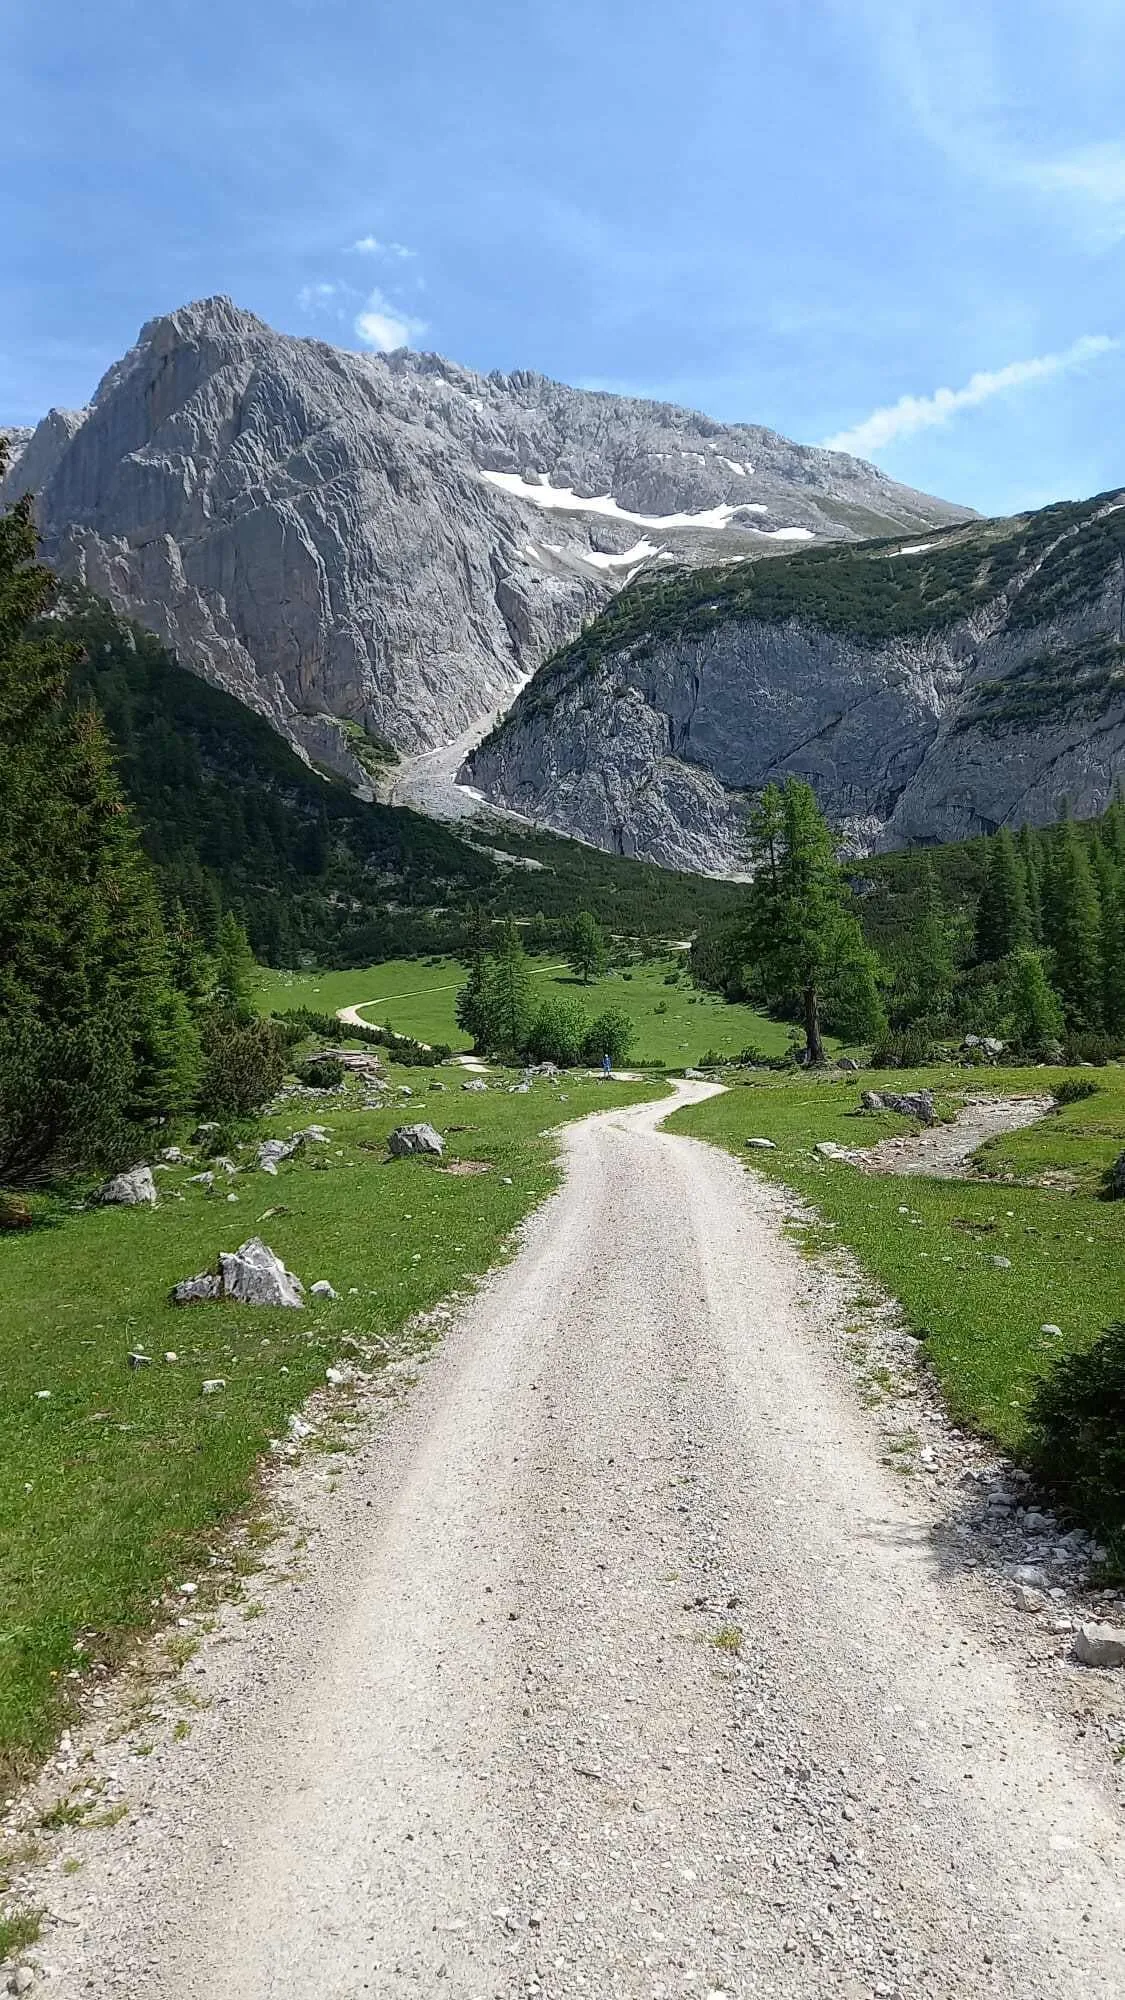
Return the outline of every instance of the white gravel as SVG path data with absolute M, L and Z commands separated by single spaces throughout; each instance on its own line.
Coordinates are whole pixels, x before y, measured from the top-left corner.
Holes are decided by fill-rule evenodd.
M 159 1751 L 138 1810 L 89 1849 L 85 1869 L 51 1885 L 57 1923 L 36 1953 L 61 2000 L 120 1992 L 155 2000 L 344 2000 L 424 1994 L 647 2000 L 671 1996 L 941 1996 L 941 2000 L 1108 2000 L 1125 1990 L 1125 1844 L 1111 1790 L 972 1612 L 969 1585 L 943 1556 L 923 1502 L 880 1459 L 875 1431 L 808 1310 L 807 1264 L 777 1230 L 778 1197 L 723 1153 L 656 1129 L 667 1103 L 602 1114 L 567 1132 L 567 1185 L 529 1225 L 522 1254 L 460 1315 L 424 1376 L 320 1507 L 320 1540 L 259 1621 L 225 1625 L 192 1669 L 201 1702 L 189 1742 Z

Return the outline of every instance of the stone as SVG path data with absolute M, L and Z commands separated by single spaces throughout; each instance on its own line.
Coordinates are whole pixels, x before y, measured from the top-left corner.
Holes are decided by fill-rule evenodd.
M 934 1099 L 931 1090 L 904 1093 L 865 1091 L 861 1097 L 861 1108 L 870 1111 L 882 1111 L 887 1110 L 909 1117 L 927 1125 L 932 1125 L 934 1121 Z
M 214 1187 L 214 1174 L 210 1171 L 203 1171 L 195 1175 L 189 1177 L 189 1184 L 201 1185 L 207 1192 Z
M 1048 1579 L 1044 1570 L 1039 1566 L 1030 1564 L 1017 1565 L 1013 1572 L 1013 1580 L 1016 1585 L 1021 1585 L 1031 1590 L 1046 1591 L 1048 1584 Z
M 857 1073 L 860 1069 L 860 1064 L 855 1059 L 848 1057 L 840 1058 L 839 1065 L 840 1070 L 852 1073 Z
M 488 1086 L 485 1080 L 481 1078 L 471 1078 L 462 1083 L 462 1090 L 467 1092 L 478 1093 L 486 1091 Z
M 683 1073 L 686 1080 L 706 1080 L 703 1071 L 695 1067 L 685 1068 Z
M 310 1295 L 331 1299 L 335 1299 L 340 1295 L 328 1280 L 322 1279 L 314 1282 L 310 1288 Z
M 186 1154 L 176 1145 L 171 1145 L 161 1151 L 159 1157 L 164 1164 L 174 1165 L 190 1163 L 192 1156 Z
M 1061 1327 L 1053 1323 L 1045 1323 L 1040 1326 L 1040 1333 L 1046 1336 L 1054 1338 L 1059 1338 L 1063 1337 L 1063 1331 Z
M 179 1358 L 177 1351 L 164 1351 L 162 1358 L 166 1364 L 174 1364 L 178 1362 Z
M 24 1995 L 31 1991 L 35 1983 L 35 1974 L 33 1968 L 26 1964 L 20 1964 L 15 1967 L 8 1980 L 7 1984 L 9 1993 L 16 1995 Z
M 173 1304 L 178 1305 L 219 1301 L 223 1295 L 221 1276 L 217 1274 L 203 1272 L 179 1282 L 173 1287 L 171 1298 Z
M 315 1433 L 316 1426 L 296 1414 L 289 1416 L 287 1428 L 290 1438 L 297 1442 L 304 1441 Z
M 1006 1045 L 1003 1041 L 991 1036 L 986 1036 L 981 1039 L 980 1045 L 986 1055 L 993 1058 L 998 1057 L 1003 1051 Z
M 766 1150 L 776 1150 L 776 1143 L 766 1138 L 758 1137 L 748 1137 L 744 1139 L 744 1146 L 751 1149 Z
M 1020 1584 L 1015 1587 L 1013 1595 L 1013 1601 L 1019 1609 L 1027 1613 L 1036 1613 L 1043 1608 L 1045 1601 L 1044 1595 L 1039 1590 Z
M 227 1385 L 225 1378 L 208 1378 L 203 1381 L 201 1387 L 201 1396 L 207 1396 L 215 1395 L 224 1391 Z
M 130 1369 L 134 1370 L 151 1366 L 151 1357 L 140 1351 L 135 1350 L 130 1352 L 127 1357 L 127 1363 Z
M 993 1268 L 1000 1270 L 1007 1270 L 1012 1268 L 1011 1259 L 999 1254 L 995 1254 L 990 1258 L 990 1262 Z
M 279 1258 L 259 1237 L 248 1239 L 235 1253 L 220 1253 L 218 1273 L 204 1272 L 182 1281 L 172 1289 L 172 1302 L 177 1305 L 228 1300 L 240 1303 L 303 1308 L 305 1303 L 302 1282 L 287 1270 Z
M 1125 1629 L 1094 1621 L 1088 1621 L 1080 1626 L 1074 1636 L 1073 1645 L 1074 1656 L 1083 1665 L 1100 1668 L 1116 1668 L 1125 1666 Z
M 304 1290 L 299 1279 L 286 1269 L 280 1258 L 258 1236 L 247 1240 L 235 1253 L 220 1253 L 219 1262 L 224 1298 L 241 1303 L 296 1308 L 304 1308 Z
M 415 1155 L 442 1157 L 444 1150 L 444 1140 L 432 1126 L 426 1123 L 420 1123 L 409 1126 L 398 1127 L 389 1135 L 388 1146 L 393 1158 Z
M 156 1206 L 157 1192 L 151 1168 L 146 1164 L 141 1164 L 110 1179 L 99 1191 L 98 1199 L 102 1204 L 135 1206 L 144 1205 Z

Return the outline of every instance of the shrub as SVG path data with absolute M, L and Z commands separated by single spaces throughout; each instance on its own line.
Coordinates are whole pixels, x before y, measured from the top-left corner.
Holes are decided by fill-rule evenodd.
M 581 1061 L 585 1041 L 590 1029 L 589 1017 L 579 1002 L 565 998 L 550 998 L 541 1006 L 533 1021 L 526 1048 L 527 1054 L 537 1061 L 554 1063 L 562 1067 L 572 1067 Z
M 1118 1556 L 1125 1554 L 1125 1321 L 1114 1321 L 1086 1351 L 1065 1356 L 1039 1385 L 1029 1409 L 1031 1461 L 1041 1479 L 1066 1509 L 1115 1547 Z
M 1100 1068 L 1120 1051 L 1117 1040 L 1099 1032 L 1075 1032 L 1066 1037 L 1063 1046 L 1063 1056 L 1066 1063 L 1077 1064 L 1088 1062 Z
M 206 1112 L 235 1117 L 245 1116 L 255 1111 L 275 1095 L 283 1080 L 285 1064 L 283 1042 L 272 1022 L 259 1018 L 246 1019 L 224 1009 L 215 1009 L 206 1017 L 203 1028 L 204 1069 L 199 1103 Z
M 871 1066 L 877 1069 L 912 1069 L 926 1066 L 935 1058 L 931 1037 L 925 1029 L 916 1025 L 887 1032 L 871 1050 Z
M 608 1054 L 612 1067 L 618 1067 L 626 1061 L 635 1039 L 635 1027 L 629 1016 L 617 1009 L 607 1009 L 590 1023 L 584 1042 L 582 1053 L 591 1064 L 600 1062 L 604 1054 Z
M 338 1058 L 325 1054 L 311 1057 L 298 1066 L 295 1073 L 299 1082 L 308 1087 L 326 1090 L 336 1088 L 345 1080 L 345 1066 Z
M 1059 1083 L 1053 1093 L 1057 1107 L 1061 1107 L 1086 1100 L 1099 1092 L 1101 1085 L 1092 1078 L 1066 1078 Z
M 654 1007 L 654 1015 L 661 1016 L 668 1014 L 668 1003 L 664 1000 L 659 1000 Z

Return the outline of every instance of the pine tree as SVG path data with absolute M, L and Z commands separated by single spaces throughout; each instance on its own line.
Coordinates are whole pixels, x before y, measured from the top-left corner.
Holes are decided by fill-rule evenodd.
M 604 937 L 595 917 L 588 910 L 578 913 L 571 930 L 568 958 L 571 970 L 586 984 L 604 973 L 608 957 Z
M 1125 867 L 1116 864 L 1110 845 L 1099 844 L 1095 857 L 1100 913 L 1100 950 L 1102 977 L 1102 1009 L 1104 1029 L 1115 1038 L 1125 1037 Z
M 1048 980 L 1041 953 L 1025 947 L 1010 955 L 1003 968 L 1006 1011 L 1004 1027 L 1007 1038 L 1021 1052 L 1027 1055 L 1046 1055 L 1060 1040 L 1064 1027 L 1062 1007 Z
M 933 862 L 927 859 L 922 863 L 914 911 L 896 978 L 896 1015 L 903 1024 L 926 1019 L 937 1021 L 947 1014 L 951 1003 L 956 976 L 950 930 Z
M 978 908 L 975 938 L 975 958 L 978 963 L 996 962 L 1029 945 L 1032 933 L 1027 884 L 1022 859 L 1010 832 L 1005 828 L 993 836 L 989 844 L 988 869 Z
M 1023 867 L 1029 918 L 1030 938 L 1033 945 L 1041 945 L 1043 936 L 1042 895 L 1042 843 L 1037 829 L 1026 821 L 1017 835 L 1019 855 Z
M 750 956 L 770 1003 L 781 1010 L 798 1003 L 804 1021 L 807 1063 L 820 1064 L 824 1059 L 821 1030 L 822 1010 L 836 992 L 844 1008 L 851 997 L 853 1025 L 856 1005 L 863 994 L 869 1002 L 876 1000 L 872 957 L 863 941 L 858 922 L 846 903 L 845 885 L 832 838 L 809 784 L 790 776 L 783 787 L 767 786 L 757 801 L 748 826 L 754 873 L 748 899 L 747 934 Z M 873 1005 L 869 1009 L 873 1033 L 879 1030 Z
M 245 929 L 232 912 L 227 912 L 220 925 L 216 959 L 216 976 L 215 997 L 225 1007 L 237 1014 L 245 1016 L 252 1012 L 252 1002 L 257 970 Z
M 1103 978 L 1101 948 L 1101 911 L 1086 844 L 1072 820 L 1066 819 L 1055 832 L 1044 894 L 1044 935 L 1053 955 L 1053 984 L 1062 1001 L 1068 1029 L 1079 1031 L 1101 1029 L 1103 1017 Z
M 531 972 L 517 926 L 510 921 L 502 927 L 486 974 L 485 1009 L 489 1030 L 495 1038 L 495 1052 L 511 1056 L 520 1056 L 526 1051 L 535 1013 Z
M 92 708 L 76 708 L 67 693 L 77 654 L 44 617 L 54 595 L 54 579 L 36 560 L 36 539 L 28 502 L 0 516 L 0 853 L 5 858 L 0 874 L 0 1178 L 25 1183 L 115 1162 L 137 1143 L 136 1119 L 161 1110 L 159 1082 L 178 1032 L 170 1015 L 171 963 L 153 880 L 120 790 L 103 726 Z

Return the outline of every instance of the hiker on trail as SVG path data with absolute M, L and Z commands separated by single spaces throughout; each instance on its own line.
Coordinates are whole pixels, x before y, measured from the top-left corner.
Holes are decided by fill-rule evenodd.
M 611 1078 L 612 1073 L 611 1060 L 608 1052 L 603 1054 L 601 1067 L 603 1079 L 607 1080 Z

